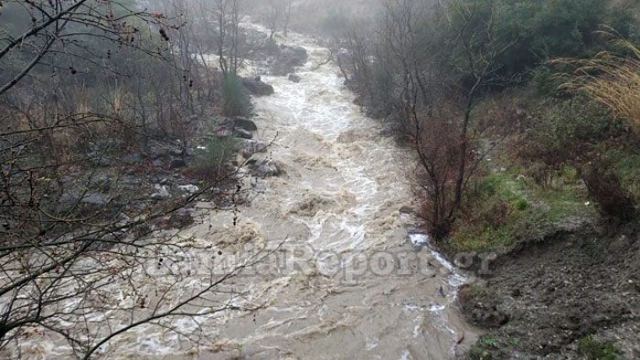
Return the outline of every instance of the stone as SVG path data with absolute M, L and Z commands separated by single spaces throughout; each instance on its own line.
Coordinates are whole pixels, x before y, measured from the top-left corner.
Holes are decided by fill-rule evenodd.
M 250 140 L 253 138 L 253 134 L 249 131 L 240 128 L 236 128 L 233 132 L 234 136 L 239 138 L 244 139 Z
M 283 165 L 277 162 L 268 160 L 264 160 L 258 161 L 251 166 L 252 173 L 256 176 L 264 178 L 269 177 L 274 177 L 279 176 L 285 173 L 283 169 Z
M 171 228 L 180 229 L 184 228 L 194 223 L 193 215 L 193 211 L 188 209 L 179 209 L 170 215 L 167 225 Z
M 81 203 L 88 205 L 99 207 L 103 207 L 107 205 L 111 202 L 111 198 L 107 195 L 100 193 L 95 192 L 97 193 L 89 193 L 85 194 L 81 200 Z
M 295 74 L 289 74 L 288 79 L 288 80 L 292 82 L 297 83 L 301 82 L 301 77 Z
M 186 167 L 187 165 L 184 159 L 173 159 L 170 165 L 171 170 L 172 169 L 176 169 Z
M 400 213 L 402 214 L 415 215 L 416 213 L 416 212 L 413 207 L 407 206 L 402 206 L 399 210 Z
M 201 190 L 200 189 L 198 186 L 189 184 L 190 185 L 184 185 L 178 186 L 179 189 L 184 192 L 190 194 L 194 194 Z
M 242 144 L 241 155 L 246 159 L 248 159 L 255 154 L 265 152 L 267 148 L 267 144 L 256 140 L 244 140 Z
M 236 117 L 234 120 L 234 128 L 239 128 L 248 131 L 257 131 L 258 129 L 255 123 L 251 120 L 241 117 Z
M 171 196 L 169 192 L 167 187 L 157 184 L 156 183 L 155 188 L 156 192 L 151 195 L 152 200 L 161 200 L 169 198 Z
M 276 56 L 271 62 L 271 71 L 273 75 L 280 76 L 284 76 L 294 71 L 295 67 L 304 65 L 309 57 L 305 48 L 281 45 Z
M 143 159 L 142 155 L 139 153 L 132 153 L 124 156 L 120 159 L 126 164 L 130 164 L 131 165 L 138 164 L 142 163 Z
M 242 79 L 242 83 L 247 90 L 253 95 L 258 96 L 266 96 L 274 94 L 274 88 L 270 85 L 263 82 L 260 77 L 257 77 L 253 79 Z

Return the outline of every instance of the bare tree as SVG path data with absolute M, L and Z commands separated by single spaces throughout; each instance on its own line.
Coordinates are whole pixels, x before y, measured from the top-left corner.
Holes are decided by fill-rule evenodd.
M 356 84 L 356 90 L 365 96 L 364 104 L 377 115 L 388 117 L 397 122 L 402 133 L 410 139 L 418 154 L 420 167 L 417 172 L 418 185 L 425 196 L 424 215 L 435 237 L 441 239 L 447 236 L 463 204 L 465 190 L 483 159 L 486 149 L 481 149 L 477 140 L 482 129 L 473 122 L 473 110 L 481 93 L 496 80 L 498 58 L 509 46 L 496 37 L 491 14 L 476 11 L 472 2 L 452 1 L 445 4 L 428 0 L 392 0 L 386 2 L 375 40 L 359 32 L 360 26 L 352 27 L 345 44 L 350 54 L 350 69 L 342 72 Z
M 220 69 L 226 77 L 227 73 L 236 74 L 240 64 L 240 57 L 239 50 L 241 46 L 240 41 L 240 7 L 239 0 L 216 0 L 215 14 L 217 22 L 217 42 L 219 62 Z
M 148 169 L 148 159 L 141 155 L 126 163 L 119 158 L 145 153 L 137 148 L 139 140 L 156 144 L 180 139 L 183 154 L 198 125 L 192 118 L 213 112 L 215 104 L 202 94 L 206 83 L 214 78 L 202 56 L 206 49 L 203 39 L 196 36 L 186 7 L 179 2 L 165 2 L 165 11 L 151 12 L 129 7 L 130 1 L 3 1 L 0 47 L 0 105 L 3 127 L 0 137 L 0 349 L 3 354 L 18 352 L 32 332 L 55 334 L 79 357 L 89 358 L 116 337 L 141 326 L 158 326 L 176 331 L 175 318 L 201 316 L 236 308 L 227 301 L 236 294 L 226 289 L 219 296 L 215 295 L 222 285 L 258 257 L 221 272 L 205 261 L 196 271 L 185 265 L 184 258 L 192 252 L 211 250 L 186 239 L 164 232 L 162 223 L 170 220 L 221 181 L 232 181 L 235 173 L 207 184 L 199 192 L 180 199 L 150 200 L 139 180 Z M 224 28 L 237 45 L 239 14 L 237 1 L 232 2 Z M 235 72 L 239 63 L 237 46 L 225 44 L 224 54 L 230 58 L 228 70 Z M 198 277 L 197 287 L 186 285 L 188 278 Z M 235 199 L 237 190 L 230 190 L 229 196 Z

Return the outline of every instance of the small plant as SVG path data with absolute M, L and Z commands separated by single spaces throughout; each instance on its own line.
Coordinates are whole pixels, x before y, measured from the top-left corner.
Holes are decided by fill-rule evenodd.
M 620 359 L 620 351 L 615 347 L 613 343 L 609 342 L 601 341 L 597 340 L 594 336 L 590 335 L 579 340 L 578 345 L 578 350 L 580 354 L 584 356 L 588 360 L 615 360 Z
M 515 201 L 515 208 L 520 211 L 524 211 L 528 209 L 530 205 L 529 204 L 527 200 L 522 198 Z
M 229 74 L 225 76 L 223 86 L 223 111 L 226 116 L 247 116 L 251 111 L 251 104 L 249 96 L 243 86 L 239 77 L 233 74 Z
M 215 180 L 223 177 L 226 173 L 228 163 L 238 151 L 238 143 L 237 139 L 229 137 L 211 139 L 206 146 L 207 147 L 196 154 L 196 158 L 191 170 L 193 175 L 204 180 Z

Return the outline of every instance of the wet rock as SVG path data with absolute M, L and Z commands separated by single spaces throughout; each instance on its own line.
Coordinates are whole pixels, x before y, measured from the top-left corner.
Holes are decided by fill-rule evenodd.
M 169 198 L 171 195 L 168 190 L 167 186 L 156 184 L 155 187 L 156 192 L 154 192 L 150 197 L 154 200 L 161 200 Z
M 184 192 L 190 194 L 194 194 L 201 190 L 200 189 L 198 186 L 189 184 L 191 185 L 184 185 L 178 186 L 179 189 Z
M 279 163 L 274 161 L 263 159 L 264 160 L 257 161 L 250 165 L 250 169 L 252 173 L 256 176 L 264 178 L 269 177 L 275 177 L 284 174 L 283 166 Z
M 81 203 L 97 207 L 103 207 L 110 203 L 111 202 L 111 198 L 107 195 L 100 193 L 94 192 L 96 193 L 88 193 L 84 195 L 81 201 Z
M 153 141 L 148 145 L 147 150 L 147 154 L 150 158 L 154 160 L 162 158 L 177 157 L 182 157 L 185 153 L 185 149 L 183 145 L 180 141 L 170 142 Z
M 297 83 L 301 82 L 301 77 L 295 74 L 289 74 L 288 79 L 288 80 L 292 82 Z
M 246 159 L 248 159 L 255 154 L 265 152 L 267 148 L 267 144 L 256 140 L 245 140 L 242 144 L 241 155 Z
M 81 206 L 87 206 L 95 208 L 101 208 L 106 206 L 113 200 L 110 196 L 106 194 L 98 192 L 88 192 L 84 193 L 77 188 L 75 188 L 64 192 L 57 201 L 56 210 L 58 212 L 65 212 Z
M 176 169 L 186 167 L 187 165 L 184 159 L 173 159 L 170 165 L 171 170 L 172 169 Z
M 189 209 L 180 209 L 175 212 L 171 214 L 166 225 L 170 228 L 181 229 L 191 225 L 194 223 L 193 214 L 193 210 Z
M 139 153 L 133 153 L 125 155 L 120 160 L 126 164 L 133 165 L 142 163 L 143 159 L 142 155 Z
M 412 207 L 408 206 L 402 206 L 399 210 L 400 213 L 402 214 L 415 215 L 416 213 L 414 209 Z
M 250 140 L 253 139 L 253 133 L 249 131 L 245 130 L 241 128 L 237 128 L 233 130 L 233 135 L 238 138 Z
M 289 73 L 293 72 L 297 66 L 301 66 L 305 64 L 308 58 L 307 52 L 304 48 L 291 46 L 281 45 L 276 56 L 271 63 L 271 71 L 273 75 L 280 76 L 285 76 Z
M 242 117 L 238 117 L 233 120 L 233 127 L 237 129 L 238 128 L 248 131 L 257 131 L 258 129 L 255 123 L 251 120 Z
M 256 96 L 266 96 L 274 94 L 274 88 L 270 85 L 263 82 L 260 77 L 257 77 L 253 79 L 242 79 L 242 83 L 247 90 L 252 94 Z

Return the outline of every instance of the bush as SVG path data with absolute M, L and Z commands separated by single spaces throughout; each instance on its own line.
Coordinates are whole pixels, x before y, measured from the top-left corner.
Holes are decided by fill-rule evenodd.
M 601 104 L 610 110 L 618 117 L 625 120 L 640 138 L 640 47 L 626 40 L 618 39 L 613 43 L 619 47 L 618 53 L 602 52 L 590 59 L 567 59 L 555 61 L 556 63 L 572 65 L 579 67 L 575 71 L 576 76 L 571 76 L 569 81 L 562 86 L 571 91 L 587 94 L 593 101 Z
M 237 75 L 229 74 L 225 76 L 223 86 L 223 113 L 227 116 L 248 116 L 251 111 L 251 103 L 250 98 L 243 86 L 240 79 Z
M 196 158 L 194 164 L 191 169 L 191 174 L 204 180 L 217 180 L 227 175 L 228 166 L 228 162 L 232 160 L 238 150 L 238 139 L 229 137 L 211 139 L 205 147 L 207 148 L 196 153 Z
M 604 342 L 596 340 L 593 336 L 588 336 L 579 340 L 578 345 L 578 350 L 580 354 L 584 356 L 588 360 L 615 360 L 620 358 L 620 352 L 612 343 L 608 342 Z
M 525 72 L 553 58 L 571 56 L 583 57 L 593 54 L 601 47 L 596 34 L 602 25 L 609 25 L 626 35 L 632 32 L 634 20 L 628 9 L 631 5 L 624 4 L 614 5 L 612 1 L 594 0 L 565 0 L 543 1 L 517 0 L 460 0 L 460 3 L 474 13 L 479 14 L 477 23 L 470 25 L 478 30 L 486 23 L 493 23 L 491 37 L 512 45 L 500 55 L 500 75 L 508 77 Z M 458 27 L 468 25 L 461 22 Z
M 619 176 L 612 170 L 612 166 L 607 161 L 598 161 L 587 164 L 581 171 L 582 178 L 586 185 L 590 195 L 598 204 L 602 214 L 607 217 L 611 217 L 619 220 L 625 222 L 632 220 L 635 216 L 635 204 L 629 192 L 622 187 Z
M 623 133 L 619 122 L 612 119 L 605 110 L 582 97 L 564 100 L 546 99 L 530 105 L 530 116 L 518 141 L 513 144 L 513 151 L 517 157 L 524 161 L 530 176 L 537 180 L 539 185 L 548 185 L 552 176 L 564 170 L 568 164 L 575 167 L 588 161 L 594 157 L 603 143 L 619 136 Z

